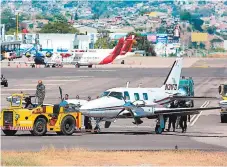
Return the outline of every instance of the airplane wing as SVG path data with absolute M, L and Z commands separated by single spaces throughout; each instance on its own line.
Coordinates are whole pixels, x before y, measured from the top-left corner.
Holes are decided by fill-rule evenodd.
M 173 100 L 178 99 L 220 99 L 218 97 L 206 96 L 182 96 L 174 95 L 170 98 Z
M 196 114 L 200 112 L 198 111 L 211 110 L 221 109 L 221 107 L 209 107 L 207 108 L 159 108 L 161 109 L 156 108 L 154 112 L 154 114 L 164 114 L 162 115 L 169 114 L 167 115 L 172 114 Z
M 131 103 L 125 103 L 127 104 L 123 105 L 124 108 L 118 115 L 125 110 L 127 110 L 131 113 L 133 117 L 142 118 L 157 115 L 172 115 L 170 114 L 179 115 L 190 115 L 197 114 L 201 111 L 208 110 L 213 110 L 220 109 L 223 107 L 218 107 L 200 108 L 158 108 L 151 105 L 147 106 L 139 107 L 136 106 Z

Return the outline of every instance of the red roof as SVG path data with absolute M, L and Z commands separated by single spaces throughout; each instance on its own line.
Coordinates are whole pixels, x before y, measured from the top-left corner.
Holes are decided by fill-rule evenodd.
M 28 30 L 27 29 L 23 29 L 22 32 L 23 33 L 28 33 Z

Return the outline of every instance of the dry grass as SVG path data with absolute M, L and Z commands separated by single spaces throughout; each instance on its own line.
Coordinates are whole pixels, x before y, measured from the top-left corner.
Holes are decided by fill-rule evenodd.
M 191 151 L 187 150 L 183 151 L 141 151 L 137 152 L 133 151 L 114 151 L 110 152 L 106 151 L 89 151 L 82 149 L 67 149 L 59 150 L 52 148 L 47 148 L 49 149 L 44 149 L 39 152 L 18 152 L 6 151 L 2 152 L 2 165 L 7 166 L 70 166 L 92 166 L 127 165 L 131 166 L 146 165 L 185 166 L 192 166 L 196 165 L 201 166 L 227 166 L 227 153 L 223 152 L 211 152 Z

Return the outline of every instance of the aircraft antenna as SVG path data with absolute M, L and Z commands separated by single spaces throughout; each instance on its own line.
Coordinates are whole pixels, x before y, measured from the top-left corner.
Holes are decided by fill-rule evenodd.
M 128 87 L 130 82 L 128 81 L 126 84 L 127 89 Z
M 138 87 L 140 88 L 142 84 L 141 82 Z

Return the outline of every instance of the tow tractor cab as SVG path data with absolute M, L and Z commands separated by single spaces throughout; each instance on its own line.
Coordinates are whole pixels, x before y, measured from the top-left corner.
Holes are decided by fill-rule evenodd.
M 178 90 L 183 94 L 181 95 L 188 96 L 194 96 L 194 82 L 192 78 L 191 77 L 187 78 L 186 79 L 183 75 L 181 79 L 180 78 L 179 86 Z M 187 105 L 185 106 L 190 107 L 194 107 L 194 101 L 192 100 L 187 100 L 186 103 Z
M 219 87 L 219 93 L 221 96 L 222 100 L 227 100 L 227 84 L 221 84 Z M 226 108 L 222 108 L 220 114 L 221 119 L 221 123 L 227 123 L 227 109 Z
M 12 94 L 11 98 L 7 98 L 10 103 L 9 108 L 3 108 L 1 112 L 0 119 L 0 127 L 3 131 L 5 135 L 15 135 L 17 131 L 30 131 L 33 135 L 37 136 L 41 136 L 46 134 L 49 130 L 51 132 L 55 132 L 60 135 L 72 135 L 75 130 L 80 130 L 81 128 L 82 118 L 81 114 L 78 110 L 75 105 L 70 105 L 66 107 L 60 107 L 59 104 L 53 105 L 48 105 L 37 106 L 37 104 L 31 103 L 31 98 L 35 96 L 28 96 L 24 94 Z

